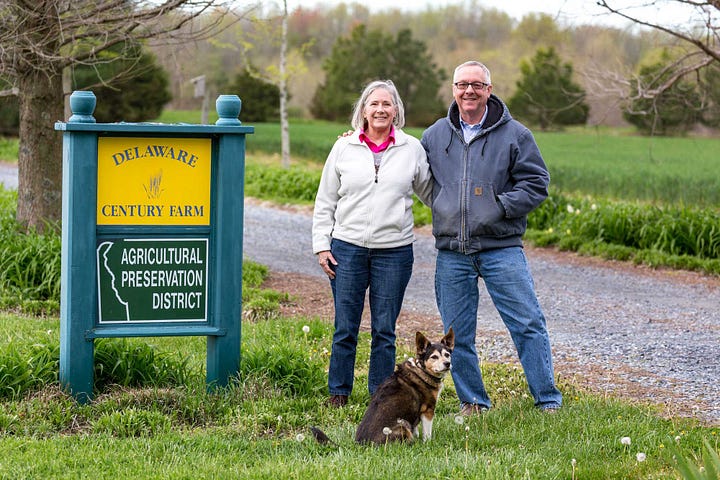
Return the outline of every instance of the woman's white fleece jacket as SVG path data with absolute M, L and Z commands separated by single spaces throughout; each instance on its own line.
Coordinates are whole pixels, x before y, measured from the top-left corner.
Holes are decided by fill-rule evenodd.
M 430 205 L 433 184 L 425 150 L 417 139 L 395 128 L 395 142 L 386 149 L 376 178 L 373 153 L 368 146 L 359 139 L 359 130 L 349 136 L 340 138 L 336 141 L 325 163 L 315 201 L 312 234 L 313 253 L 329 250 L 331 239 L 335 238 L 364 248 L 391 248 L 405 245 L 414 242 L 412 204 L 412 193 L 416 194 L 426 205 Z

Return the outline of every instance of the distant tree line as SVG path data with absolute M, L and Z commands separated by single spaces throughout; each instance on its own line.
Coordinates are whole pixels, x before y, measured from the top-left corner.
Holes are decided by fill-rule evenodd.
M 589 121 L 593 101 L 583 85 L 584 76 L 577 74 L 572 61 L 563 58 L 561 50 L 567 35 L 548 15 L 528 14 L 515 29 L 507 16 L 493 9 L 479 9 L 480 15 L 461 18 L 462 7 L 445 7 L 447 21 L 457 26 L 448 35 L 436 30 L 430 43 L 414 38 L 414 32 L 432 32 L 432 26 L 437 19 L 424 14 L 402 14 L 390 12 L 372 15 L 357 4 L 349 8 L 343 5 L 323 15 L 312 16 L 316 11 L 300 8 L 291 15 L 290 32 L 294 43 L 306 42 L 308 56 L 323 56 L 320 79 L 315 87 L 307 110 L 315 118 L 342 122 L 348 119 L 354 102 L 365 84 L 374 79 L 393 79 L 405 103 L 408 125 L 425 126 L 446 113 L 448 100 L 445 86 L 450 74 L 435 61 L 439 44 L 454 52 L 462 47 L 464 39 L 484 39 L 474 58 L 484 61 L 484 56 L 493 60 L 495 43 L 504 39 L 513 49 L 520 44 L 526 49 L 537 46 L 532 56 L 517 56 L 513 94 L 503 80 L 494 90 L 507 102 L 513 116 L 541 130 L 558 129 L 568 125 L 583 125 Z M 666 47 L 653 56 L 653 49 L 644 46 L 646 53 L 636 59 L 639 66 L 624 79 L 627 90 L 621 109 L 622 117 L 643 133 L 661 135 L 683 134 L 697 124 L 720 128 L 720 68 L 715 63 L 653 96 L 645 94 L 655 84 L 665 81 L 673 73 L 665 68 L 679 56 Z M 72 89 L 92 89 L 98 98 L 96 117 L 99 121 L 142 121 L 155 119 L 172 98 L 169 75 L 148 48 L 138 44 L 118 46 L 108 51 L 108 55 L 130 59 L 91 66 L 76 65 L 71 71 Z M 251 122 L 273 121 L 278 119 L 279 88 L 253 75 L 254 67 L 236 61 L 229 67 L 209 74 L 213 92 L 240 92 L 248 100 L 243 103 L 242 119 Z M 16 97 L 0 97 L 0 134 L 17 134 L 18 114 Z M 272 60 L 274 53 L 269 45 L 252 45 L 256 55 Z M 410 28 L 401 28 L 408 16 L 418 21 Z M 647 34 L 640 34 L 636 45 L 640 47 Z M 329 48 L 322 38 L 334 39 Z M 614 34 L 612 29 L 603 29 L 602 34 Z M 228 40 L 219 34 L 217 44 Z M 355 26 L 344 34 L 355 19 Z M 335 21 L 321 23 L 330 17 Z

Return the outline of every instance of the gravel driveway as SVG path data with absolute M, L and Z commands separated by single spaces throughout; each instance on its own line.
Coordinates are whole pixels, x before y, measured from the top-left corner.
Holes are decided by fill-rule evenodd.
M 8 164 L 0 162 L 0 182 L 5 188 L 9 188 L 16 189 L 18 185 L 17 166 L 13 164 Z
M 527 249 L 539 299 L 547 317 L 557 373 L 587 384 L 595 390 L 659 404 L 672 415 L 691 416 L 712 424 L 720 424 L 720 279 L 706 277 L 688 272 L 658 271 L 617 262 L 607 262 L 544 249 Z M 244 248 L 245 257 L 266 265 L 274 272 L 295 273 L 314 277 L 327 282 L 312 256 L 310 239 L 311 219 L 308 210 L 279 209 L 256 202 L 246 202 Z M 424 230 L 417 232 L 414 273 L 406 294 L 405 309 L 437 318 L 433 286 L 435 251 L 432 236 Z M 517 362 L 514 347 L 485 290 L 481 287 L 481 304 L 479 315 L 478 350 L 487 361 Z

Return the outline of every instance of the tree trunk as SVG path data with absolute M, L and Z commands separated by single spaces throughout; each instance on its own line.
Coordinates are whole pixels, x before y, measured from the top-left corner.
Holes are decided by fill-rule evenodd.
M 287 52 L 288 21 L 287 0 L 284 0 L 284 12 L 282 20 L 282 33 L 279 72 L 280 76 L 279 88 L 280 92 L 280 112 L 281 134 L 281 162 L 283 167 L 288 168 L 290 165 L 290 149 L 289 126 L 287 107 L 287 76 L 286 72 Z
M 35 71 L 19 78 L 19 100 L 20 110 L 18 172 L 18 194 L 17 221 L 28 230 L 33 228 L 41 232 L 47 227 L 59 228 L 62 209 L 62 134 L 54 130 L 55 121 L 63 121 L 64 103 L 61 75 L 46 71 Z

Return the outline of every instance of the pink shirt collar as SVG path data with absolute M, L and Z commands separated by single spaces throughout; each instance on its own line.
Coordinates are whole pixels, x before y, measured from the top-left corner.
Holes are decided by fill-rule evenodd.
M 362 130 L 359 136 L 359 140 L 367 144 L 373 153 L 378 153 L 383 151 L 387 149 L 390 143 L 395 143 L 395 132 L 394 125 L 391 125 L 390 133 L 387 139 L 381 144 L 377 145 L 373 142 L 365 135 L 364 130 Z

